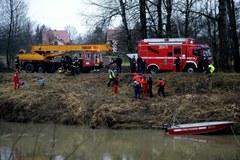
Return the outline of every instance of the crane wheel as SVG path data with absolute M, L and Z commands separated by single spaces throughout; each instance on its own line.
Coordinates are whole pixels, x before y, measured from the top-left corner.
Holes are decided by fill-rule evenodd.
M 31 63 L 27 63 L 25 66 L 25 71 L 28 73 L 33 73 L 34 69 L 34 65 Z
M 37 67 L 37 72 L 40 73 L 44 73 L 45 72 L 45 68 L 43 64 L 38 64 Z

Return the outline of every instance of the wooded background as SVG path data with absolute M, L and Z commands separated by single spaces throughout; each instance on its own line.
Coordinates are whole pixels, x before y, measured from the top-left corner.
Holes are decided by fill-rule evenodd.
M 88 0 L 88 5 L 94 6 L 99 9 L 90 14 L 79 13 L 79 16 L 87 18 L 85 22 L 92 26 L 88 33 L 83 37 L 76 32 L 76 29 L 68 24 L 66 24 L 66 30 L 68 30 L 71 43 L 106 43 L 106 30 L 111 27 L 116 19 L 120 20 L 119 27 L 122 31 L 117 38 L 118 40 L 118 53 L 125 54 L 131 52 L 137 52 L 137 42 L 145 38 L 181 38 L 188 37 L 195 38 L 197 42 L 207 44 L 211 47 L 214 63 L 218 71 L 229 72 L 240 72 L 239 38 L 240 36 L 240 16 L 239 14 L 240 4 L 239 0 L 150 0 Z M 19 50 L 22 49 L 29 50 L 32 44 L 41 44 L 42 36 L 42 31 L 52 29 L 42 24 L 35 25 L 28 15 L 28 4 L 23 0 L 0 0 L 0 47 L 1 51 L 0 54 L 6 57 L 6 63 L 9 68 Z

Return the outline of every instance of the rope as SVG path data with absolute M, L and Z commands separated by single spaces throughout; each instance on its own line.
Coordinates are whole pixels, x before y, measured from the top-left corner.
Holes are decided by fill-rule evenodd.
M 231 129 L 234 136 L 237 142 L 238 146 L 240 146 L 240 144 L 239 140 L 238 140 L 236 135 L 234 131 L 232 126 L 231 125 Z

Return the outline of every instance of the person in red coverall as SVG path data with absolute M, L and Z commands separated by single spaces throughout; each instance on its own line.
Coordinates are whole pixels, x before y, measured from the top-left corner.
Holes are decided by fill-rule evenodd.
M 18 70 L 16 70 L 16 73 L 15 71 L 13 79 L 14 81 L 14 88 L 16 91 L 17 87 L 18 89 L 20 85 L 19 80 Z
M 141 80 L 142 96 L 146 97 L 148 94 L 148 87 L 147 80 L 145 76 L 143 76 Z
M 119 79 L 120 79 L 118 74 L 116 74 L 116 76 L 114 80 L 114 84 L 113 82 L 114 86 L 114 93 L 117 93 L 118 91 L 118 87 Z
M 158 93 L 158 94 L 161 98 L 161 92 L 162 94 L 165 99 L 165 93 L 164 89 L 165 83 L 163 79 L 162 78 L 158 79 L 160 80 L 157 84 L 158 88 L 159 86 Z
M 134 78 L 133 76 L 133 81 L 137 81 L 140 85 L 141 83 L 141 79 L 142 79 L 140 75 L 139 76 L 136 72 L 133 74 Z

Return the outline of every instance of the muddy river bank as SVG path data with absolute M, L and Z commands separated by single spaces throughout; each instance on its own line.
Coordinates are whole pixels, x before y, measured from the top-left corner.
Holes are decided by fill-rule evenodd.
M 144 97 L 135 101 L 133 94 L 133 75 L 129 73 L 120 74 L 119 91 L 116 95 L 113 92 L 113 87 L 107 87 L 108 79 L 107 73 L 98 73 L 82 74 L 75 76 L 70 76 L 55 74 L 43 74 L 34 73 L 32 74 L 20 73 L 19 78 L 25 84 L 15 91 L 13 88 L 13 73 L 0 73 L 0 119 L 9 122 L 33 122 L 40 123 L 51 122 L 61 124 L 79 125 L 84 126 L 100 128 L 125 129 L 150 129 L 154 126 L 160 126 L 164 123 L 170 121 L 173 113 L 180 123 L 186 123 L 212 121 L 235 121 L 234 128 L 236 133 L 240 134 L 240 74 L 228 73 L 216 73 L 211 75 L 202 73 L 187 74 L 185 73 L 162 73 L 154 75 L 145 74 L 145 76 L 152 76 L 154 83 L 153 90 L 154 98 Z M 160 77 L 164 79 L 166 84 L 165 88 L 167 96 L 165 98 L 157 96 L 157 88 L 156 84 Z M 45 86 L 40 86 L 37 81 L 41 78 L 45 79 L 46 82 Z

